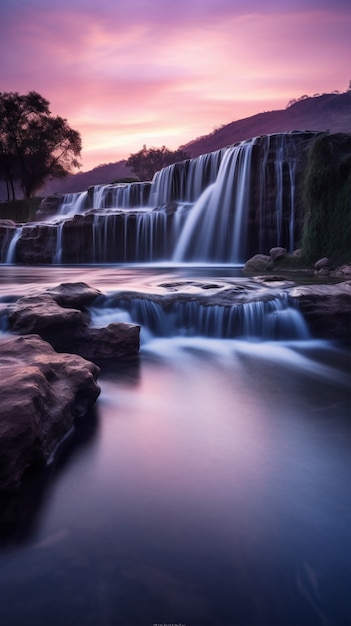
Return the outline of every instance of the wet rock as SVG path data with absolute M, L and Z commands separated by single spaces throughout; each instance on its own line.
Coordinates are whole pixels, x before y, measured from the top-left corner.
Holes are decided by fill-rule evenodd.
M 64 330 L 72 331 L 87 326 L 89 320 L 80 310 L 72 308 L 64 308 L 59 305 L 50 294 L 40 294 L 42 295 L 29 296 L 21 298 L 9 306 L 8 313 L 9 327 L 11 331 L 22 335 L 33 333 L 39 334 L 43 338 L 49 340 L 52 333 L 60 332 Z
M 40 220 L 52 217 L 57 214 L 58 210 L 62 203 L 64 196 L 56 193 L 48 196 L 43 199 L 36 213 L 37 220 Z
M 286 248 L 280 247 L 272 247 L 269 253 L 270 257 L 273 262 L 279 261 L 287 256 L 287 252 Z
M 259 272 L 270 271 L 272 268 L 272 261 L 270 256 L 261 254 L 256 254 L 247 261 L 243 269 L 244 272 Z
M 351 281 L 346 281 L 338 284 L 308 285 L 296 287 L 289 291 L 289 295 L 297 301 L 302 312 L 312 332 L 316 336 L 326 338 L 334 338 L 351 341 Z
M 132 357 L 138 355 L 140 344 L 140 326 L 126 323 L 112 323 L 106 327 L 100 328 L 86 328 L 83 332 L 72 339 L 71 348 L 76 353 L 87 359 L 100 362 L 101 360 L 122 358 L 127 357 Z
M 330 263 L 329 259 L 326 257 L 324 257 L 320 259 L 314 264 L 314 268 L 316 271 L 320 271 L 321 269 L 325 269 L 329 267 Z
M 337 268 L 332 272 L 330 272 L 330 275 L 334 277 L 343 278 L 351 278 L 351 263 L 349 264 L 345 264 Z
M 47 291 L 58 304 L 63 307 L 71 307 L 81 309 L 91 304 L 95 298 L 103 293 L 99 290 L 91 287 L 85 283 L 81 282 L 76 283 L 62 283 L 55 287 L 47 290 Z
M 35 334 L 24 337 L 3 337 L 0 342 L 1 355 L 0 370 L 0 490 L 12 488 L 18 484 L 27 468 L 34 464 L 47 462 L 64 436 L 72 429 L 75 418 L 86 413 L 95 402 L 100 392 L 96 381 L 100 368 L 78 356 L 70 354 L 57 354 L 51 346 Z
M 74 296 L 74 284 L 63 284 L 52 290 L 52 294 L 46 293 L 21 298 L 14 303 L 8 306 L 8 326 L 10 331 L 20 335 L 26 335 L 32 333 L 37 334 L 43 339 L 51 344 L 55 350 L 79 355 L 87 359 L 98 360 L 134 356 L 138 353 L 140 345 L 140 326 L 131 324 L 121 323 L 111 324 L 105 328 L 95 328 L 89 327 L 90 319 L 88 313 L 84 312 L 77 308 L 61 306 L 53 297 L 57 297 L 64 305 L 73 302 L 79 304 L 91 302 L 100 292 L 91 288 L 83 283 L 78 283 L 76 296 Z

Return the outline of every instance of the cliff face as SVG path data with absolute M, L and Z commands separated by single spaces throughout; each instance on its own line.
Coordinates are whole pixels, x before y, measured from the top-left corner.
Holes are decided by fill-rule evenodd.
M 142 184 L 98 186 L 72 198 L 72 205 L 58 205 L 58 213 L 44 222 L 28 224 L 16 228 L 12 222 L 0 222 L 0 260 L 8 263 L 33 264 L 37 263 L 142 262 L 169 260 L 177 262 L 240 263 L 256 253 L 266 254 L 273 247 L 285 247 L 290 253 L 299 246 L 308 223 L 311 237 L 316 229 L 314 217 L 318 214 L 318 230 L 337 245 L 342 241 L 347 245 L 350 233 L 350 195 L 339 189 L 342 181 L 350 182 L 351 137 L 347 135 L 332 135 L 309 132 L 295 132 L 264 136 L 240 143 L 223 150 L 169 166 L 157 174 L 150 188 Z M 331 224 L 342 225 L 343 238 L 332 239 Z M 328 198 L 328 211 L 318 211 L 318 206 Z M 342 206 L 343 222 L 336 212 L 337 206 Z M 332 171 L 326 176 L 326 156 Z M 322 174 L 318 174 L 321 157 L 324 164 Z M 52 210 L 51 204 L 46 200 L 44 208 Z M 39 211 L 39 218 L 43 219 L 44 209 Z

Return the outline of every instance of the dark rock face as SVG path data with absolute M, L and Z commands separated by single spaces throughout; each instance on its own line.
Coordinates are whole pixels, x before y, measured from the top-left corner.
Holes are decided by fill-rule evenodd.
M 12 488 L 18 484 L 27 468 L 34 463 L 46 463 L 60 441 L 72 428 L 75 418 L 85 413 L 95 402 L 100 392 L 96 381 L 99 371 L 98 367 L 76 355 L 69 354 L 57 354 L 50 345 L 34 334 L 26 337 L 7 337 L 1 339 L 0 388 L 0 490 Z
M 347 340 L 345 341 L 351 341 L 351 281 L 346 281 L 338 284 L 318 285 L 309 285 L 292 288 L 289 293 L 291 297 L 298 301 L 299 307 L 308 323 L 313 334 L 318 337 Z
M 43 199 L 36 214 L 38 221 L 54 216 L 57 212 L 62 202 L 64 196 L 61 194 L 52 194 Z

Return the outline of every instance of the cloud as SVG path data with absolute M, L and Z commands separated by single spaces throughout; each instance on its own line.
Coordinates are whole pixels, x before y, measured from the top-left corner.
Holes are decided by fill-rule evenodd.
M 297 0 L 293 2 L 240 0 L 179 0 L 175 3 L 143 0 L 93 0 L 61 0 L 60 4 L 45 0 L 3 0 L 0 7 L 0 22 L 2 26 L 0 82 L 2 91 L 35 89 L 50 101 L 53 113 L 66 117 L 72 126 L 81 132 L 84 146 L 83 159 L 85 170 L 100 158 L 105 146 L 108 155 L 115 149 L 116 160 L 141 147 L 143 143 L 175 147 L 212 130 L 213 126 L 229 122 L 265 110 L 282 107 L 292 98 L 303 94 L 347 88 L 349 80 L 351 10 L 347 1 L 335 0 L 332 9 L 328 0 Z

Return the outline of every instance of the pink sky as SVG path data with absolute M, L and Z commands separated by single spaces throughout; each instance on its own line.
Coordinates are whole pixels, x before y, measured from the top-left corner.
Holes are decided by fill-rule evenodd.
M 52 113 L 66 117 L 70 125 L 81 133 L 83 142 L 82 167 L 83 172 L 101 163 L 117 161 L 140 149 L 144 143 L 148 146 L 166 146 L 173 149 L 201 135 L 208 134 L 215 127 L 264 111 L 284 108 L 291 98 L 336 90 L 345 91 L 351 78 L 351 9 L 349 0 L 180 0 L 62 0 L 56 3 L 51 0 L 2 0 L 0 8 L 0 91 L 26 92 L 34 89 L 50 101 Z

